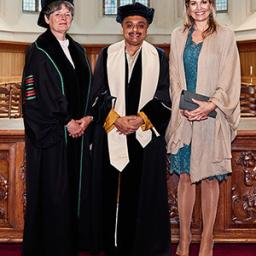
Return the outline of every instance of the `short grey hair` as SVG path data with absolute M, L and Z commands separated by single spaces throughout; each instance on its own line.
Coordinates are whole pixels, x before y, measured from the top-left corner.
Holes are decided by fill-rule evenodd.
M 44 12 L 44 13 L 49 20 L 49 16 L 56 11 L 57 11 L 61 10 L 61 6 L 63 5 L 71 12 L 72 18 L 74 15 L 74 8 L 73 4 L 69 3 L 71 2 L 65 1 L 57 1 L 53 2 L 47 6 L 45 11 Z

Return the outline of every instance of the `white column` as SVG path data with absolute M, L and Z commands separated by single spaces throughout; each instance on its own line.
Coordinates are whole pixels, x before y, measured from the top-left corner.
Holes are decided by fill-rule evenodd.
M 238 0 L 229 0 L 228 11 L 229 17 L 230 15 L 231 22 L 234 26 L 238 26 L 242 24 L 246 19 L 250 13 L 250 10 L 251 0 L 242 0 L 244 1 Z
M 4 0 L 3 3 L 4 3 L 3 18 L 4 22 L 10 26 L 16 25 L 18 22 L 23 13 L 22 12 L 22 1 L 18 0 L 11 0 L 13 1 Z
M 180 0 L 176 0 L 162 1 L 152 0 L 151 2 L 151 6 L 156 9 L 154 20 L 154 27 L 155 25 L 160 32 L 162 28 L 163 29 L 166 30 L 166 29 L 171 31 L 172 27 L 177 23 L 180 18 L 181 13 L 180 12 L 180 2 L 184 2 Z
M 251 11 L 253 14 L 256 10 L 256 0 L 251 0 Z
M 75 14 L 77 23 L 79 27 L 81 27 L 82 30 L 86 30 L 86 29 L 91 27 L 95 25 L 98 21 L 102 13 L 102 1 L 100 0 L 76 0 L 75 3 Z
M 176 0 L 177 4 L 177 16 L 178 18 L 182 18 L 183 20 L 184 16 L 184 13 L 185 9 L 184 5 L 184 1 Z
M 0 0 L 0 17 L 1 19 L 4 14 L 5 6 L 5 0 Z

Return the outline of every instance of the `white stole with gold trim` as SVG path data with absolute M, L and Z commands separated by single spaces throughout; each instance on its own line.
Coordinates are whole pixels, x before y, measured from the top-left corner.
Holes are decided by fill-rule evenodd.
M 125 88 L 126 84 L 125 77 L 125 41 L 122 41 L 109 46 L 108 50 L 107 67 L 108 82 L 111 95 L 117 98 L 115 106 L 115 111 L 121 116 L 125 116 Z M 142 45 L 142 71 L 141 92 L 138 111 L 147 103 L 154 98 L 158 83 L 160 70 L 160 65 L 158 52 L 154 46 L 144 41 Z M 129 158 L 127 144 L 127 139 L 126 135 L 120 134 L 118 133 L 116 127 L 108 133 L 108 143 L 110 162 L 117 170 L 122 171 L 129 162 Z M 144 148 L 151 140 L 152 138 L 152 130 L 143 131 L 140 127 L 136 132 L 136 138 Z

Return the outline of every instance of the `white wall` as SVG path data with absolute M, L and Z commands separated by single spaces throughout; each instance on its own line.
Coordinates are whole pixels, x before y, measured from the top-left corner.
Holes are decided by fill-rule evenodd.
M 121 29 L 119 24 L 115 22 L 115 17 L 104 17 L 102 14 L 102 0 L 75 0 L 75 18 L 70 32 L 76 40 L 84 44 L 101 44 L 115 42 L 121 38 L 120 33 Z M 0 40 L 12 41 L 29 42 L 34 41 L 39 34 L 44 30 L 36 25 L 38 14 L 22 13 L 22 0 L 0 0 Z M 151 5 L 156 10 L 154 22 L 150 27 L 148 40 L 154 43 L 169 43 L 169 38 L 172 31 L 176 27 L 182 24 L 183 8 L 183 0 L 151 0 Z M 256 39 L 256 0 L 229 0 L 229 12 L 225 14 L 218 14 L 218 19 L 220 23 L 230 26 L 236 33 L 237 40 L 245 40 Z

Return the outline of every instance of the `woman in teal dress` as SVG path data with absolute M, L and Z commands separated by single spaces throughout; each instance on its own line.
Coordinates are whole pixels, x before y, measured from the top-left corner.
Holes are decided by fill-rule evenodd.
M 197 74 L 198 60 L 199 56 L 202 46 L 203 42 L 195 43 L 192 39 L 192 34 L 194 31 L 194 27 L 191 27 L 188 33 L 188 37 L 186 43 L 183 56 L 184 67 L 187 90 L 191 92 L 196 92 Z M 175 172 L 179 175 L 182 173 L 190 174 L 190 163 L 191 145 L 186 145 L 179 149 L 178 153 L 174 154 L 170 154 L 170 168 L 171 172 Z M 224 180 L 227 175 L 218 175 L 207 178 L 210 180 L 214 178 L 220 181 Z
M 180 240 L 177 248 L 176 255 L 189 256 L 189 246 L 192 238 L 190 229 L 196 191 L 196 183 L 201 182 L 201 201 L 203 228 L 199 252 L 199 256 L 213 256 L 213 229 L 217 212 L 219 193 L 219 182 L 225 179 L 231 171 L 231 142 L 235 135 L 239 118 L 240 65 L 238 52 L 233 32 L 215 22 L 215 0 L 185 0 L 186 14 L 184 27 L 176 29 L 172 34 L 170 58 L 170 70 L 172 105 L 172 117 L 166 132 L 167 149 L 170 154 L 170 171 L 179 175 L 178 192 L 178 206 L 180 230 Z M 203 94 L 210 97 L 209 102 L 195 101 L 199 107 L 193 111 L 179 110 L 179 98 L 182 90 Z M 216 119 L 208 116 L 214 109 L 217 113 Z

